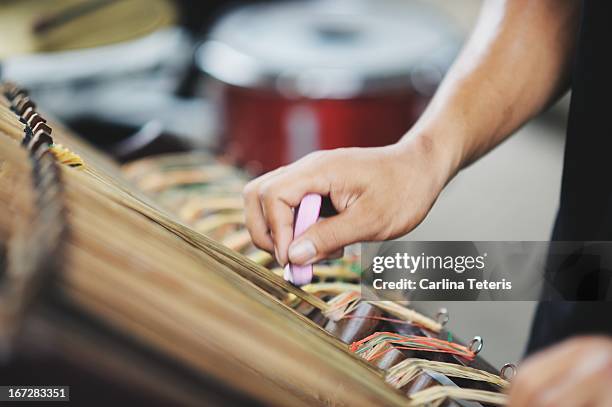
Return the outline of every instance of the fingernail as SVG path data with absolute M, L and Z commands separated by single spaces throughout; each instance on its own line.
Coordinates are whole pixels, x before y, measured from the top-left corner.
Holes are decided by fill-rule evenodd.
M 316 255 L 316 249 L 313 243 L 309 240 L 303 240 L 293 244 L 289 248 L 289 257 L 292 263 L 303 265 L 307 264 L 312 261 Z

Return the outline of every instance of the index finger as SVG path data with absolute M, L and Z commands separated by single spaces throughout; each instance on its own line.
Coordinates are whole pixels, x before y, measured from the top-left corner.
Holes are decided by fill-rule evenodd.
M 283 171 L 285 167 L 280 168 L 265 174 L 249 182 L 245 187 L 243 191 L 245 225 L 255 245 L 261 249 L 272 253 L 274 250 L 274 244 L 270 234 L 270 231 L 266 223 L 261 203 L 259 199 L 258 192 L 261 183 L 267 179 Z

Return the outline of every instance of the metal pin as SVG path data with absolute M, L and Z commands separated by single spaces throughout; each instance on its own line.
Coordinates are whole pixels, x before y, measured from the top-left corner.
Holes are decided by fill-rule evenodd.
M 468 346 L 469 350 L 470 350 L 476 354 L 477 354 L 482 350 L 483 346 L 483 341 L 482 337 L 478 336 L 475 336 L 470 342 Z
M 517 368 L 515 364 L 511 363 L 505 363 L 500 370 L 500 377 L 504 379 L 509 381 L 510 380 L 515 376 L 517 372 Z

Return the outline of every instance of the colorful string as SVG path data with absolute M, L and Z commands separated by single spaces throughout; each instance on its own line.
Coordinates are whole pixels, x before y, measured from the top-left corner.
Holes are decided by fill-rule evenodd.
M 442 353 L 457 355 L 471 361 L 476 357 L 475 353 L 465 346 L 440 339 L 434 338 L 400 334 L 389 332 L 377 332 L 359 341 L 353 342 L 350 346 L 350 350 L 370 361 L 382 356 L 394 348 L 398 349 Z

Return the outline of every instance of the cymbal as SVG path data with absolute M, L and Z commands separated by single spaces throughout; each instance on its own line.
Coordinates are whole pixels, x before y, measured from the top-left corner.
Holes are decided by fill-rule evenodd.
M 171 0 L 131 0 L 127 1 L 107 0 L 91 0 L 87 2 L 80 0 L 48 0 L 44 1 L 34 0 L 0 1 L 0 38 L 9 39 L 0 43 L 0 59 L 16 55 L 43 52 L 53 52 L 103 46 L 135 39 L 173 24 L 177 18 L 177 11 Z

